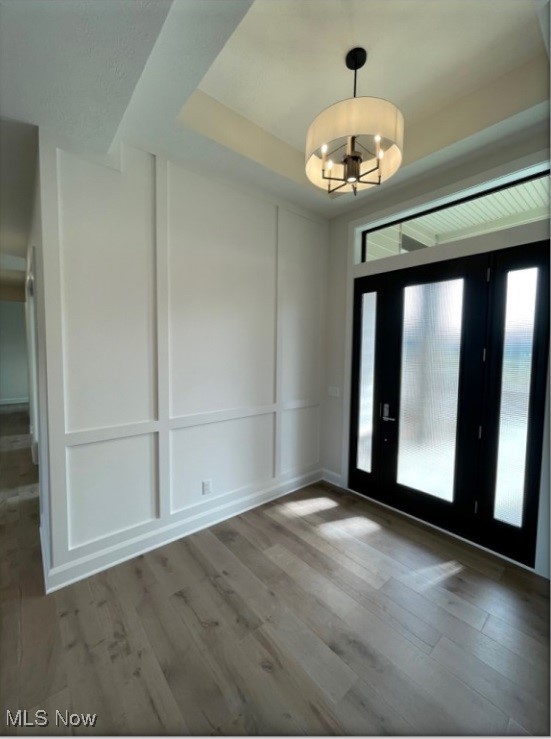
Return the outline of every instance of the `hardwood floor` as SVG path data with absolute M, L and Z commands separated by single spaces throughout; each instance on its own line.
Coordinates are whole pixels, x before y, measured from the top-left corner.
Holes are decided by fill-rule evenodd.
M 27 727 L 26 733 L 169 734 L 549 734 L 549 594 L 548 583 L 356 497 L 315 485 L 130 561 L 50 595 L 43 596 L 37 521 L 36 486 L 29 486 L 21 468 L 20 486 L 11 485 L 12 494 L 0 498 L 0 612 L 2 617 L 0 655 L 0 724 L 4 733 L 16 731 L 5 725 L 6 709 L 47 710 L 53 720 L 56 710 L 98 714 L 96 727 Z
M 36 493 L 36 485 L 38 481 L 38 469 L 32 463 L 30 444 L 28 407 L 24 405 L 10 406 L 0 406 L 0 501 L 6 498 L 19 495 L 22 491 Z

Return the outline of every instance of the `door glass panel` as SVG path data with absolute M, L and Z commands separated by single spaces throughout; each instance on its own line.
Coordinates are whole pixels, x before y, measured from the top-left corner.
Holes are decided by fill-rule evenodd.
M 361 363 L 360 370 L 360 397 L 357 460 L 357 467 L 367 472 L 372 472 L 372 440 L 373 418 L 374 373 L 375 341 L 376 301 L 376 292 L 363 294 L 362 305 Z
M 404 306 L 397 479 L 399 483 L 448 501 L 453 501 L 461 332 L 462 326 L 463 278 L 408 287 L 404 290 Z
M 508 272 L 500 412 L 497 473 L 494 509 L 494 518 L 518 527 L 522 525 L 528 420 L 537 278 L 538 268 L 530 268 Z

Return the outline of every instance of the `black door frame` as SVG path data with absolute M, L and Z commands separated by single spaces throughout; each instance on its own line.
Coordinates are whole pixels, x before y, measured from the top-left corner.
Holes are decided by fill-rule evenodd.
M 353 320 L 352 381 L 349 448 L 349 488 L 530 566 L 534 565 L 549 345 L 549 243 L 538 243 L 419 266 L 355 279 Z M 403 289 L 407 285 L 451 279 L 464 276 L 463 327 L 461 340 L 455 475 L 453 504 L 396 483 L 399 392 L 394 392 L 395 405 L 391 413 L 397 420 L 389 425 L 380 419 L 379 404 L 387 399 L 381 394 L 390 384 L 395 390 L 400 387 Z M 496 473 L 506 280 L 508 270 L 525 266 L 540 266 L 533 348 L 523 525 L 520 529 L 493 519 L 493 494 Z M 366 473 L 356 467 L 360 392 L 359 387 L 361 352 L 361 314 L 363 293 L 377 292 L 377 315 L 375 341 L 375 356 L 372 473 Z M 397 452 L 384 454 L 385 447 Z M 390 443 L 384 444 L 383 433 Z

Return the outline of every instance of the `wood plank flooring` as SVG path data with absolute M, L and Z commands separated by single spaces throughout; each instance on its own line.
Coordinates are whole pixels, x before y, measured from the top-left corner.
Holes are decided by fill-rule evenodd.
M 30 447 L 29 420 L 27 406 L 23 405 L 15 406 L 0 406 L 0 501 L 8 497 L 17 496 L 23 492 L 36 494 L 36 485 L 38 481 L 38 468 L 32 464 Z
M 137 558 L 45 597 L 43 593 L 37 521 L 37 487 L 27 482 L 32 470 L 8 464 L 7 487 L 0 494 L 0 732 L 14 733 L 5 723 L 6 709 L 54 710 L 99 714 L 95 728 L 54 726 L 19 729 L 19 733 L 176 734 L 364 735 L 401 734 L 510 735 L 549 734 L 549 583 L 372 504 L 324 485 L 315 485 Z M 23 433 L 13 419 L 8 442 L 0 440 L 0 459 Z

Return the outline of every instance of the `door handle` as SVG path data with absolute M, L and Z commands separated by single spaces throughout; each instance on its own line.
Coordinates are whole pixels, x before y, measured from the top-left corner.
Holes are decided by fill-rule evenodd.
M 389 403 L 384 403 L 383 405 L 382 403 L 382 408 L 381 417 L 383 421 L 390 421 L 395 422 L 396 419 L 389 416 L 390 410 L 389 411 L 390 405 Z

